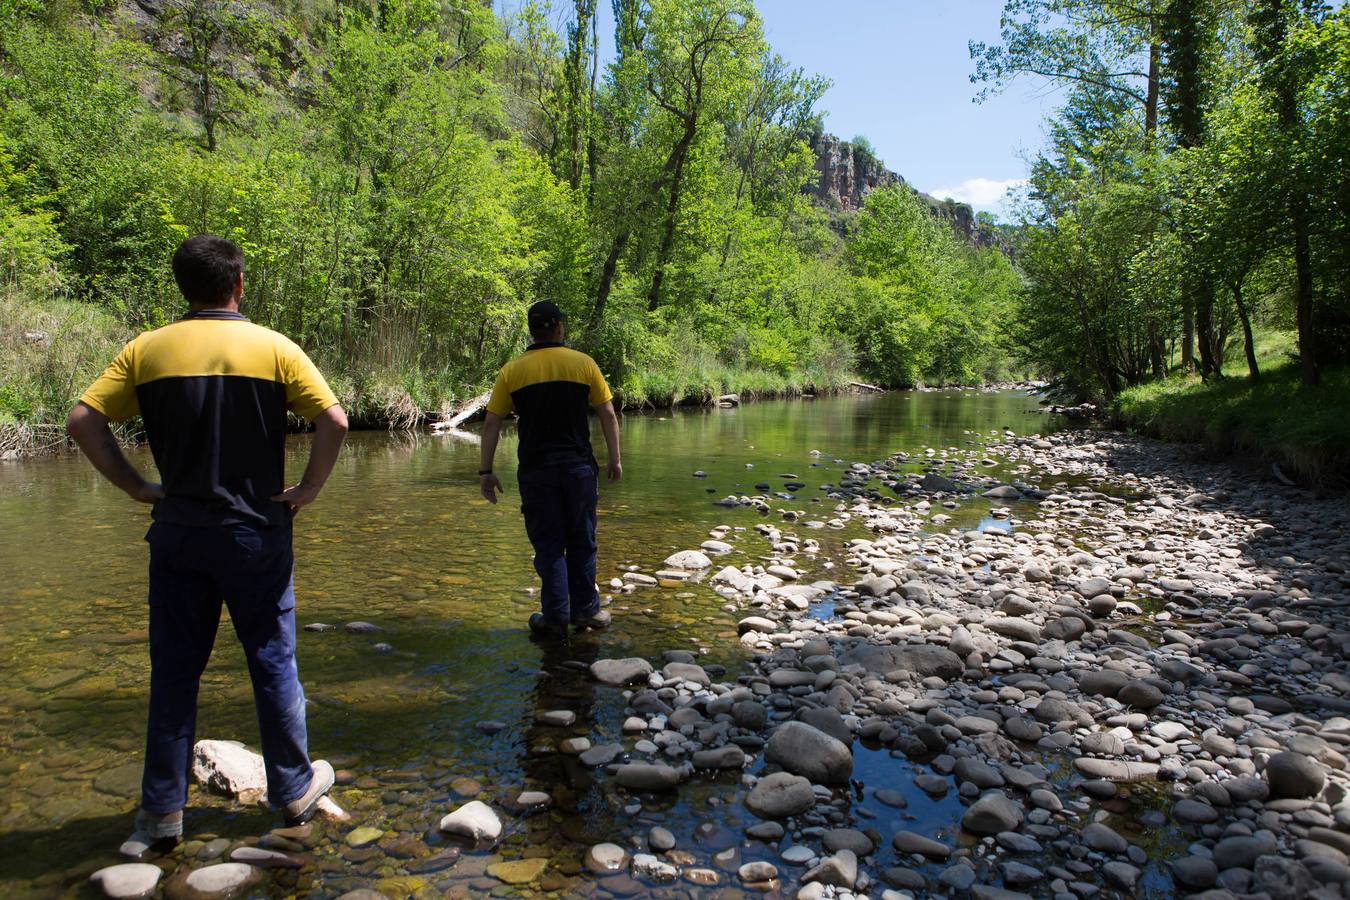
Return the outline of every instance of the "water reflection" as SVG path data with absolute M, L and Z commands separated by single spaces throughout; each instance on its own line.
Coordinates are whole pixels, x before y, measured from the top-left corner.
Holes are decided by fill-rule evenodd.
M 519 789 L 540 788 L 554 796 L 553 809 L 514 821 L 508 856 L 544 840 L 562 874 L 575 875 L 585 843 L 602 838 L 622 843 L 658 821 L 676 833 L 682 847 L 716 846 L 742 822 L 734 774 L 698 780 L 676 798 L 635 800 L 606 789 L 604 779 L 569 754 L 539 751 L 573 735 L 598 743 L 620 742 L 624 703 L 620 691 L 592 685 L 581 664 L 598 656 L 659 658 L 664 649 L 691 649 L 703 663 L 742 669 L 733 613 L 704 583 L 647 589 L 614 597 L 615 627 L 576 643 L 568 659 L 528 642 L 523 622 L 536 605 L 535 581 L 511 472 L 515 438 L 509 429 L 499 459 L 508 497 L 495 507 L 477 497 L 477 449 L 472 443 L 426 434 L 354 434 L 322 498 L 299 518 L 296 528 L 298 621 L 338 627 L 300 633 L 298 659 L 311 704 L 311 747 L 319 754 L 348 756 L 359 783 L 338 792 L 362 823 L 408 825 L 424 832 L 460 797 L 447 788 L 455 779 L 472 778 L 493 804 L 507 804 Z M 144 593 L 146 511 L 97 478 L 84 460 L 68 457 L 0 466 L 0 564 L 6 602 L 0 604 L 0 656 L 10 661 L 0 706 L 0 895 L 59 893 L 111 858 L 136 800 L 147 680 Z M 600 493 L 599 569 L 602 586 L 632 565 L 652 572 L 670 552 L 696 546 L 718 525 L 732 526 L 730 563 L 759 562 L 767 549 L 752 527 L 762 520 L 821 543 L 821 554 L 795 557 L 807 580 L 839 574 L 821 568 L 859 529 L 805 529 L 804 521 L 833 515 L 821 485 L 837 483 L 852 462 L 878 460 L 903 449 L 921 463 L 925 447 L 940 453 L 1006 426 L 1023 433 L 1045 428 L 1032 400 L 1019 394 L 924 393 L 830 398 L 624 417 L 626 479 Z M 243 653 L 220 640 L 202 683 L 198 736 L 258 742 Z M 241 838 L 267 830 L 273 817 L 195 796 L 188 829 Z M 803 511 L 801 522 L 716 506 L 710 501 L 767 481 L 778 491 L 789 474 L 805 486 L 777 505 Z M 944 527 L 1006 527 L 1008 521 L 987 519 L 990 503 L 975 500 L 953 511 Z M 349 880 L 362 871 L 398 871 L 383 855 L 359 864 L 332 851 L 331 864 Z M 575 726 L 535 725 L 538 712 L 565 708 L 578 713 Z M 308 448 L 300 437 L 288 445 L 288 464 L 298 472 Z M 341 626 L 358 619 L 377 626 L 375 634 L 349 634 Z M 499 735 L 482 735 L 474 726 L 488 719 L 508 723 Z M 816 604 L 813 615 L 828 615 L 828 601 Z

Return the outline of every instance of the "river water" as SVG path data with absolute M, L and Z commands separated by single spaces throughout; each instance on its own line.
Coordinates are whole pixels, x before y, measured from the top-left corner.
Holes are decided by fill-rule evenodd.
M 300 633 L 298 657 L 310 705 L 310 749 L 349 770 L 355 780 L 333 794 L 355 817 L 350 826 L 320 825 L 305 870 L 268 875 L 265 893 L 331 895 L 374 884 L 390 895 L 511 890 L 483 874 L 489 863 L 526 856 L 553 859 L 542 886 L 565 891 L 629 893 L 646 890 L 623 875 L 597 884 L 579 868 L 587 845 L 604 840 L 625 845 L 656 823 L 668 827 L 703 866 L 719 850 L 740 847 L 740 860 L 772 857 L 773 848 L 746 845 L 741 830 L 751 823 L 736 775 L 700 779 L 672 797 L 637 804 L 554 747 L 565 736 L 620 742 L 624 707 L 620 692 L 591 684 L 575 664 L 599 657 L 659 657 L 669 649 L 691 649 L 733 681 L 746 660 L 736 641 L 736 613 L 702 583 L 614 593 L 614 628 L 573 642 L 569 657 L 528 642 L 522 625 L 536 605 L 534 576 L 513 482 L 514 435 L 508 430 L 497 460 L 509 493 L 495 508 L 477 496 L 475 443 L 423 434 L 354 433 L 319 503 L 303 512 L 296 526 L 298 622 L 337 624 L 337 630 Z M 6 670 L 0 695 L 0 896 L 81 896 L 87 873 L 114 860 L 138 793 L 148 675 L 144 594 L 148 510 L 125 499 L 77 456 L 0 465 L 0 591 L 0 655 Z M 698 546 L 716 525 L 751 529 L 761 518 L 754 510 L 718 508 L 712 500 L 768 482 L 779 492 L 787 474 L 806 484 L 792 502 L 810 518 L 829 519 L 834 504 L 820 491 L 851 464 L 901 452 L 961 450 L 1004 428 L 1023 434 L 1052 428 L 1025 392 L 947 391 L 765 402 L 732 409 L 625 416 L 623 420 L 625 479 L 601 490 L 599 577 L 602 587 L 631 566 L 652 573 L 671 552 Z M 476 795 L 502 810 L 522 787 L 549 791 L 555 808 L 531 817 L 509 818 L 506 841 L 438 872 L 417 872 L 407 858 L 439 850 L 433 824 L 454 805 Z M 224 623 L 202 687 L 197 736 L 257 743 L 257 730 L 243 657 Z M 275 815 L 194 792 L 187 824 L 189 854 L 211 837 L 252 839 L 278 824 Z M 938 802 L 918 793 L 905 811 L 860 802 L 861 827 L 954 833 L 962 809 L 954 791 Z M 820 529 L 821 554 L 796 559 L 807 580 L 831 577 L 826 563 L 855 531 Z M 352 849 L 342 839 L 354 825 L 373 825 L 389 832 L 381 847 Z M 562 729 L 535 725 L 537 713 L 562 707 L 578 713 L 577 725 Z M 900 770 L 907 764 L 882 752 L 859 758 L 859 773 Z M 948 525 L 977 526 L 988 504 L 966 503 Z M 302 469 L 307 441 L 297 436 L 288 447 L 290 472 Z M 353 635 L 341 627 L 352 620 L 373 623 L 379 632 Z M 506 729 L 489 737 L 474 726 L 483 721 L 505 722 Z M 740 550 L 717 563 L 755 561 Z

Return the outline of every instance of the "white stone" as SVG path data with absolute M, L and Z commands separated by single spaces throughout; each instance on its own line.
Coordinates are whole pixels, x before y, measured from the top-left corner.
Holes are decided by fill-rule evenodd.
M 106 897 L 127 900 L 149 896 L 154 890 L 162 874 L 162 870 L 156 866 L 144 863 L 127 863 L 101 868 L 90 875 L 90 883 L 98 887 Z
M 671 555 L 664 561 L 664 565 L 673 569 L 692 570 L 708 569 L 713 565 L 707 554 L 694 550 L 684 550 Z
M 240 863 L 228 862 L 204 867 L 192 871 L 185 879 L 186 887 L 206 895 L 228 895 L 245 889 L 261 880 L 261 871 L 253 866 Z
M 266 775 L 262 756 L 250 750 L 241 743 L 233 741 L 203 740 L 196 743 L 193 753 L 193 776 L 206 790 L 245 802 L 257 802 L 266 796 Z
M 494 811 L 486 804 L 475 799 L 442 818 L 439 826 L 441 831 L 468 837 L 475 841 L 495 840 L 502 834 L 502 823 Z

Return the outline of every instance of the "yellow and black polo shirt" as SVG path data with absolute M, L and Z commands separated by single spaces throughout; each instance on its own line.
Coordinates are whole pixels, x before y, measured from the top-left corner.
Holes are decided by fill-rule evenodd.
M 166 495 L 153 509 L 156 520 L 192 526 L 248 523 L 269 527 L 286 523 L 285 505 L 268 499 L 284 489 L 284 451 L 287 408 L 310 420 L 338 402 L 322 375 L 302 350 L 287 337 L 252 323 L 236 311 L 203 310 L 190 313 L 178 322 L 143 334 L 130 341 L 79 400 L 115 421 L 141 414 Z
M 487 406 L 488 411 L 503 417 L 515 410 L 520 417 L 518 458 L 521 467 L 594 460 L 587 415 L 589 406 L 598 406 L 611 400 L 612 394 L 596 363 L 587 355 L 556 343 L 535 343 L 521 356 L 509 362 L 500 370 Z

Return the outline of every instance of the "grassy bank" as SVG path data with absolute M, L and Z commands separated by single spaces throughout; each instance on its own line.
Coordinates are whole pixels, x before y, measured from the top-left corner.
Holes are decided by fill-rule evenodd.
M 1350 478 L 1350 368 L 1342 366 L 1323 371 L 1323 384 L 1313 387 L 1302 386 L 1297 360 L 1292 357 L 1293 339 L 1289 333 L 1270 332 L 1256 342 L 1261 379 L 1252 383 L 1240 356 L 1225 369 L 1226 378 L 1205 383 L 1194 375 L 1181 375 L 1126 390 L 1117 399 L 1115 414 L 1120 425 L 1169 440 L 1203 443 L 1218 451 L 1257 454 L 1279 465 L 1288 476 L 1320 484 L 1341 483 Z
M 0 458 L 13 458 L 63 449 L 67 444 L 62 426 L 67 410 L 132 334 L 113 316 L 90 304 L 0 288 Z M 737 394 L 748 400 L 845 391 L 853 377 L 847 356 L 820 355 L 794 372 L 728 365 L 706 352 L 688 352 L 673 356 L 662 369 L 633 369 L 614 378 L 615 399 L 626 409 L 646 409 L 712 402 L 723 394 Z M 465 384 L 451 372 L 428 373 L 395 366 L 379 368 L 360 367 L 320 350 L 313 354 L 357 428 L 413 429 L 435 414 L 446 412 L 485 390 L 488 385 Z M 122 430 L 127 439 L 137 433 L 134 422 Z

